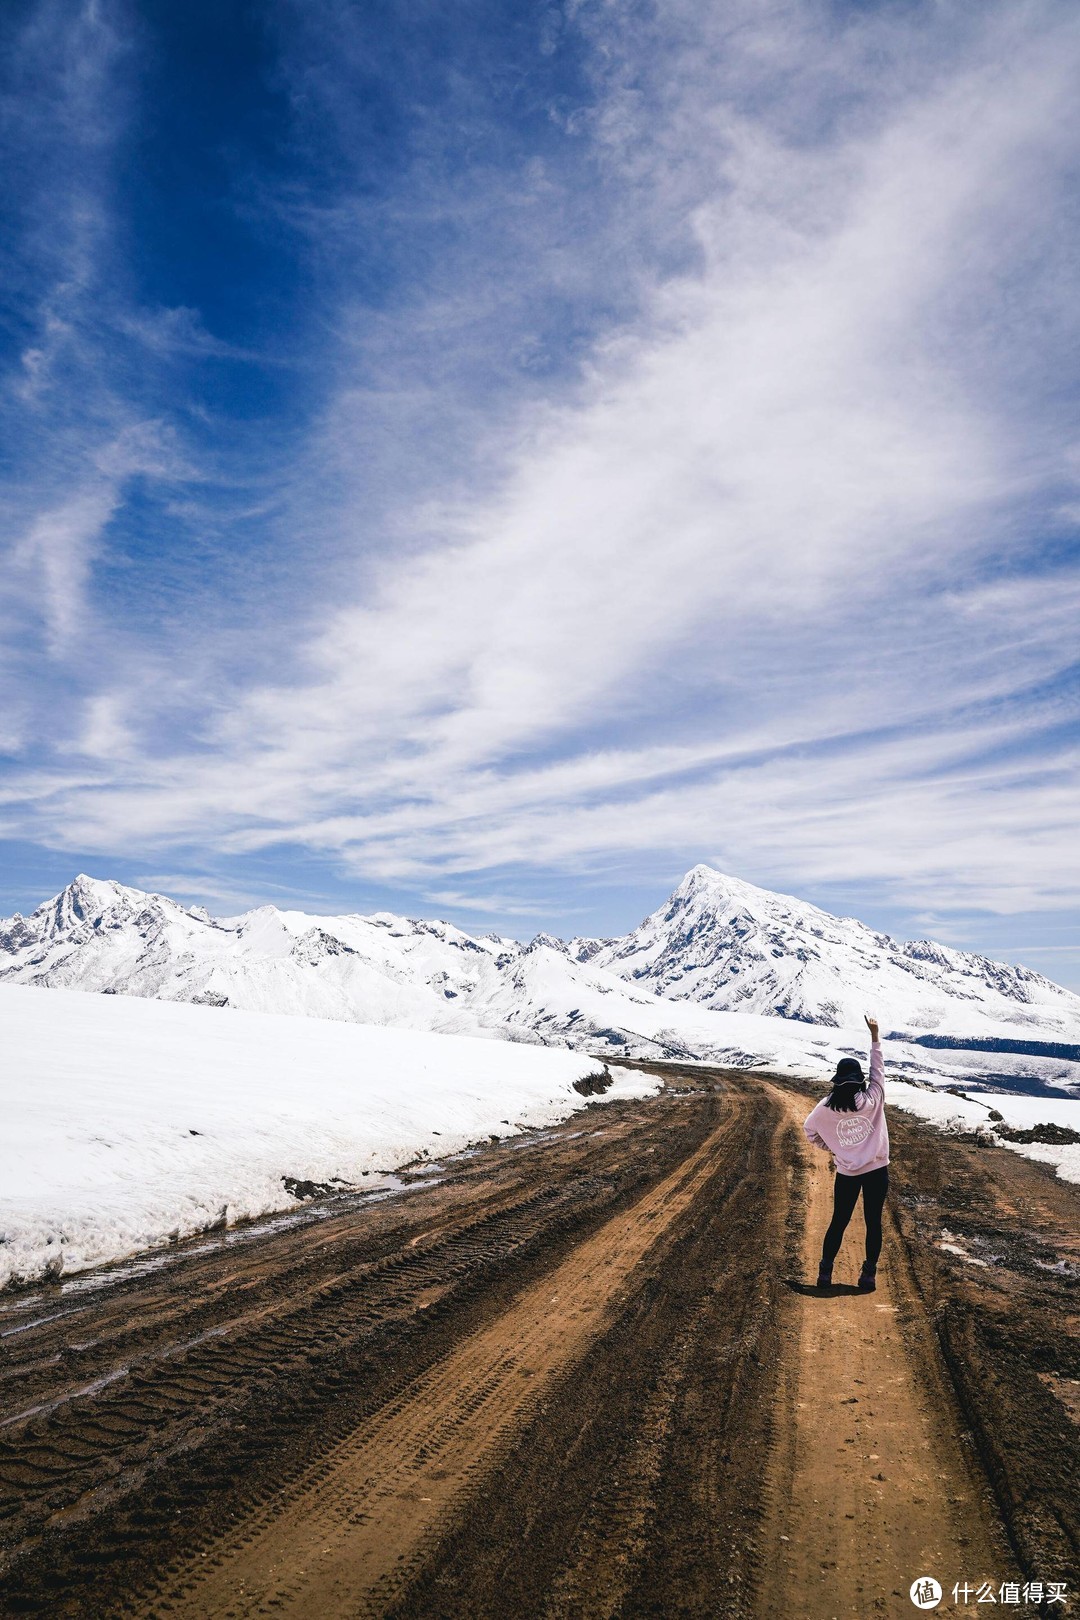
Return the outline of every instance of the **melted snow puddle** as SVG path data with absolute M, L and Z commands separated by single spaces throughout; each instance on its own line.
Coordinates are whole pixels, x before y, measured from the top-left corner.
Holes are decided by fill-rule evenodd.
M 936 1245 L 940 1250 L 953 1255 L 972 1265 L 985 1269 L 1001 1263 L 1005 1257 L 1002 1253 L 990 1252 L 986 1239 L 976 1238 L 966 1241 L 946 1228 L 942 1228 L 940 1239 Z M 963 1244 L 968 1241 L 972 1241 L 988 1250 L 986 1258 L 971 1253 Z
M 438 1185 L 444 1179 L 440 1174 L 428 1177 L 412 1179 L 408 1182 L 401 1182 L 397 1177 L 389 1176 L 385 1179 L 394 1184 L 364 1195 L 364 1204 L 383 1201 L 402 1194 Z M 328 1214 L 335 1211 L 327 1211 Z
M 971 1264 L 984 1268 L 988 1267 L 988 1262 L 980 1258 L 971 1255 L 958 1245 L 952 1242 L 942 1241 L 937 1245 L 941 1250 L 954 1255 Z
M 1065 1277 L 1072 1277 L 1078 1275 L 1078 1268 L 1063 1259 L 1053 1262 L 1047 1262 L 1037 1259 L 1033 1259 L 1033 1264 L 1043 1271 Z
M 56 1312 L 33 1318 L 24 1322 L 17 1323 L 15 1326 L 0 1330 L 0 1340 L 21 1333 L 39 1325 L 77 1314 L 86 1307 L 78 1307 L 71 1310 Z M 24 1301 L 21 1306 L 17 1306 L 4 1314 L 14 1314 L 15 1310 L 28 1308 Z

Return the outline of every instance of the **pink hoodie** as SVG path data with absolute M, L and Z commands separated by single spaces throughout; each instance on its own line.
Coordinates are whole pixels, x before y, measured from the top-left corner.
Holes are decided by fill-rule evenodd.
M 824 1100 L 818 1103 L 804 1122 L 804 1131 L 809 1143 L 832 1152 L 839 1174 L 857 1176 L 887 1165 L 889 1161 L 889 1141 L 884 1105 L 884 1071 L 881 1045 L 875 1040 L 871 1049 L 869 1082 L 867 1090 L 856 1096 L 856 1112 L 837 1111 L 828 1108 Z

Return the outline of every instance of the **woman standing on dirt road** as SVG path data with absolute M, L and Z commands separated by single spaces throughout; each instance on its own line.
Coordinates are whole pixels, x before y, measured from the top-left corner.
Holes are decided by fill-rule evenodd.
M 882 1244 L 882 1212 L 888 1188 L 889 1139 L 884 1107 L 883 1061 L 877 1020 L 865 1018 L 871 1037 L 869 1085 L 865 1082 L 862 1067 L 856 1059 L 847 1056 L 838 1063 L 829 1096 L 815 1106 L 803 1124 L 808 1142 L 832 1153 L 835 1166 L 833 1217 L 825 1235 L 817 1283 L 819 1289 L 831 1286 L 833 1264 L 861 1191 L 866 1232 L 866 1256 L 858 1283 L 860 1292 L 873 1292 L 876 1286 L 876 1268 Z

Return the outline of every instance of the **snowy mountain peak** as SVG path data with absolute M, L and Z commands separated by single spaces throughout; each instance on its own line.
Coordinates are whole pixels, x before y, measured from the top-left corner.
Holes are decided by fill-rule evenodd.
M 690 906 L 732 911 L 738 909 L 760 918 L 781 916 L 811 922 L 819 920 L 832 924 L 842 921 L 855 927 L 865 927 L 853 919 L 839 919 L 806 901 L 785 893 L 765 889 L 703 864 L 698 864 L 687 872 L 673 892 L 667 904 L 651 915 L 655 917 L 665 910 L 682 910 Z
M 177 902 L 168 897 L 122 884 L 114 880 L 94 878 L 86 874 L 79 874 L 65 889 L 35 909 L 34 918 L 51 916 L 61 924 L 91 922 L 115 912 L 125 915 L 151 912 L 209 917 L 202 907 L 189 912 Z
M 38 907 L 27 923 L 45 938 L 66 938 L 74 932 L 91 929 L 106 916 L 118 914 L 125 918 L 133 916 L 153 899 L 139 890 L 129 889 L 115 881 L 95 879 L 80 873 L 64 890 Z
M 145 899 L 141 892 L 129 890 L 115 881 L 95 879 L 81 872 L 65 889 L 51 901 L 43 903 L 47 907 L 82 918 L 88 917 L 91 912 L 101 912 L 111 905 L 132 896 Z
M 687 872 L 671 894 L 667 903 L 668 909 L 677 910 L 703 903 L 729 903 L 752 897 L 755 892 L 752 886 L 732 878 L 705 864 L 698 864 Z
M 969 1025 L 973 1015 L 1033 1026 L 1052 1014 L 1071 1022 L 1080 1014 L 1080 999 L 1033 972 L 930 942 L 900 942 L 851 918 L 839 918 L 797 898 L 765 890 L 700 863 L 687 873 L 668 899 L 632 933 L 593 952 L 589 961 L 674 1001 L 692 1000 L 715 1010 L 752 1012 L 836 1026 L 859 1026 L 865 1010 L 880 1009 L 894 1026 L 936 1030 Z
M 734 891 L 740 889 L 752 889 L 751 885 L 727 875 L 704 863 L 699 863 L 687 871 L 673 893 L 672 898 L 695 895 L 704 892 Z

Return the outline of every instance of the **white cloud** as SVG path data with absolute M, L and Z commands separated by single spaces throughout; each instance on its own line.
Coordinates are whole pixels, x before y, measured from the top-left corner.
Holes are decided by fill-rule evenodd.
M 78 653 L 77 638 L 87 629 L 87 593 L 94 564 L 104 553 L 106 530 L 120 507 L 125 481 L 137 475 L 174 479 L 182 478 L 189 471 L 177 455 L 160 423 L 133 421 L 102 443 L 86 447 L 83 459 L 89 465 L 84 481 L 56 505 L 47 506 L 31 519 L 24 533 L 16 540 L 10 556 L 15 568 L 8 583 L 32 617 L 39 613 L 44 625 L 46 645 L 52 657 L 59 659 Z M 29 570 L 31 585 L 20 584 L 20 575 Z
M 15 549 L 15 562 L 36 567 L 40 581 L 41 599 L 49 649 L 54 657 L 61 657 L 78 631 L 83 616 L 85 592 L 92 565 L 100 549 L 102 533 L 117 507 L 120 492 L 112 481 L 99 481 L 69 497 L 58 507 L 39 514 Z

